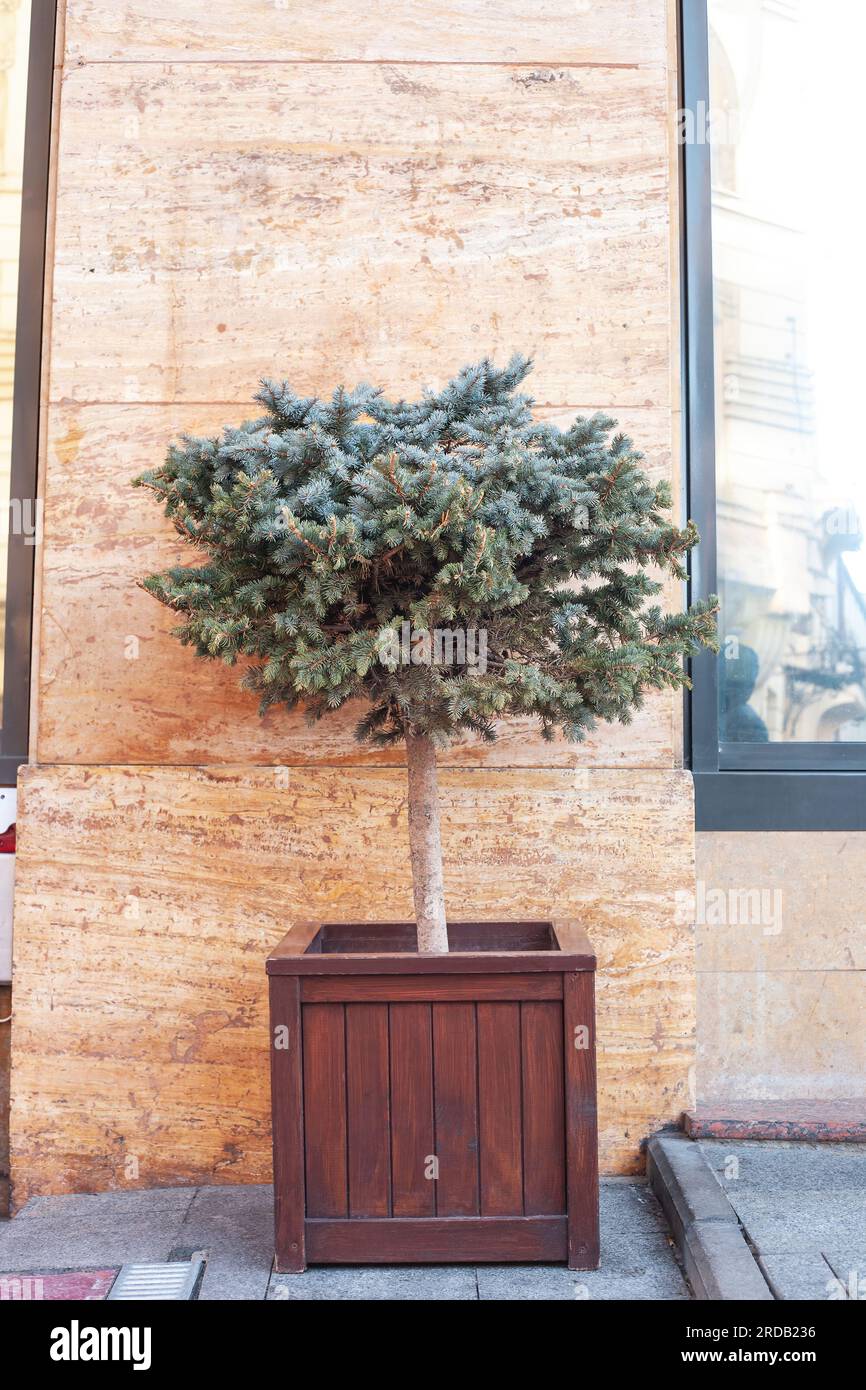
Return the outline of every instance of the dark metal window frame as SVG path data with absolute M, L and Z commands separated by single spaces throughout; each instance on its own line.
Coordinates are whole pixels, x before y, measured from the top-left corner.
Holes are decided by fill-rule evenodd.
M 690 663 L 694 690 L 688 698 L 686 716 L 687 746 L 695 784 L 697 830 L 866 830 L 866 743 L 719 744 L 717 659 L 705 651 Z M 709 144 L 692 143 L 681 146 L 680 171 L 682 222 L 681 250 L 684 441 L 688 511 L 697 524 L 703 540 L 692 558 L 689 591 L 692 601 L 717 590 L 712 232 L 712 194 Z M 679 0 L 680 106 L 684 110 L 710 109 L 708 0 Z
M 31 16 L 23 173 L 13 399 L 13 416 L 9 498 L 36 506 L 40 418 L 42 343 L 56 13 L 56 0 L 34 0 Z M 14 785 L 18 767 L 27 761 L 28 752 L 35 544 L 29 544 L 21 526 L 16 534 L 10 506 L 3 689 L 2 728 L 0 735 L 0 785 Z

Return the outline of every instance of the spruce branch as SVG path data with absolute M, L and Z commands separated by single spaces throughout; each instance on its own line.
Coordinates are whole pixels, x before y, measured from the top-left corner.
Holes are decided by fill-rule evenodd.
M 399 742 L 410 729 L 442 746 L 466 733 L 489 739 L 509 713 L 535 717 L 543 737 L 583 738 L 596 720 L 627 720 L 649 690 L 687 684 L 684 662 L 698 647 L 715 644 L 715 599 L 668 615 L 651 605 L 665 574 L 680 581 L 698 536 L 692 521 L 679 527 L 670 519 L 670 489 L 648 480 L 641 455 L 606 415 L 580 417 L 566 430 L 533 419 L 531 399 L 520 391 L 531 364 L 519 355 L 501 370 L 486 360 L 465 369 L 443 388 L 414 401 L 390 401 L 380 390 L 338 388 L 329 398 L 301 397 L 283 380 L 264 380 L 256 398 L 264 414 L 214 438 L 184 437 L 170 448 L 164 463 L 135 480 L 163 504 L 169 523 L 203 563 L 141 579 L 140 586 L 180 617 L 177 638 L 205 658 L 244 664 L 243 684 L 260 696 L 262 711 L 304 704 L 314 720 L 356 698 L 368 704 L 356 730 L 361 741 Z M 404 621 L 412 629 L 484 632 L 487 644 L 484 671 L 443 658 L 442 664 L 383 663 L 376 651 L 383 631 L 399 635 Z

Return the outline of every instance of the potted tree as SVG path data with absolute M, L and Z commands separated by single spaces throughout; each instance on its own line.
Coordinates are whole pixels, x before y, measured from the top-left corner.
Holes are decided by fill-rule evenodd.
M 697 529 L 671 523 L 669 489 L 646 478 L 641 456 L 605 415 L 576 419 L 567 431 L 533 419 L 530 399 L 518 391 L 532 364 L 518 355 L 502 370 L 483 360 L 415 403 L 392 402 L 372 388 L 337 389 L 329 401 L 298 397 L 285 382 L 265 381 L 257 396 L 265 414 L 215 438 L 184 438 L 160 467 L 135 480 L 155 492 L 178 531 L 202 556 L 203 563 L 148 576 L 142 586 L 180 616 L 176 635 L 202 657 L 246 665 L 242 684 L 260 697 L 260 712 L 303 704 L 314 721 L 358 698 L 367 704 L 355 731 L 364 743 L 405 745 L 414 924 L 337 924 L 297 921 L 270 960 L 278 1268 L 302 1269 L 307 1261 L 566 1259 L 573 1268 L 591 1268 L 598 1262 L 592 951 L 578 926 L 559 922 L 464 924 L 446 921 L 436 751 L 467 732 L 492 741 L 498 721 L 511 713 L 536 717 L 545 738 L 580 740 L 598 719 L 627 721 L 650 689 L 687 684 L 683 658 L 715 640 L 714 601 L 669 614 L 655 602 L 665 572 L 681 580 Z

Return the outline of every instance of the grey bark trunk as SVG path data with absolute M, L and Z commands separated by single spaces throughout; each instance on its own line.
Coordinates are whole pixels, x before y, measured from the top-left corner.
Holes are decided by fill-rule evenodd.
M 406 732 L 408 775 L 408 812 L 411 861 L 418 950 L 427 953 L 447 953 L 449 948 L 446 923 L 435 744 L 429 737 Z

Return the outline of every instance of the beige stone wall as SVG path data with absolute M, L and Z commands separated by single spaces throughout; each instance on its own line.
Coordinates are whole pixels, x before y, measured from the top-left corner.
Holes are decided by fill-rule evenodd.
M 439 49 L 427 37 L 424 62 L 360 61 L 343 4 L 216 3 L 222 24 L 244 35 L 245 53 L 204 57 L 168 24 L 161 62 L 137 57 L 137 35 L 161 32 L 147 16 L 160 6 L 71 3 L 60 124 L 37 756 L 50 762 L 357 761 L 352 713 L 310 736 L 301 717 L 273 712 L 264 726 L 251 719 L 235 673 L 218 666 L 195 670 L 164 638 L 173 620 L 133 585 L 137 576 L 182 554 L 151 500 L 127 485 L 181 430 L 214 430 L 258 412 L 250 400 L 261 373 L 288 374 L 301 392 L 367 379 L 409 393 L 488 352 L 503 361 L 517 347 L 537 357 L 531 388 L 548 416 L 610 408 L 646 449 L 654 473 L 671 473 L 669 174 L 664 66 L 631 62 L 635 7 L 610 0 L 543 23 L 548 64 L 510 62 L 522 52 L 517 5 L 513 32 L 491 23 L 491 4 L 409 5 L 407 14 L 439 17 Z M 671 766 L 679 754 L 671 696 L 652 697 L 632 728 L 605 731 L 581 756 L 580 763 Z M 493 752 L 471 744 L 455 752 L 455 761 L 548 762 L 550 754 L 518 724 Z M 471 29 L 480 14 L 491 27 L 483 61 L 446 61 L 450 14 Z M 277 35 L 316 14 L 307 60 L 251 61 L 281 49 Z M 395 56 L 412 49 L 414 30 L 391 20 Z M 552 756 L 564 766 L 579 760 L 562 746 Z M 192 719 L 187 697 L 192 677 L 199 705 Z M 319 58 L 336 43 L 345 62 Z M 130 636 L 139 642 L 139 659 L 127 660 Z
M 17 905 L 12 1147 L 18 1193 L 164 1181 L 262 1180 L 268 1173 L 262 957 L 293 915 L 395 919 L 408 911 L 403 780 L 398 756 L 359 750 L 346 717 L 311 730 L 277 711 L 261 723 L 229 670 L 198 663 L 169 638 L 170 618 L 133 581 L 180 553 L 153 503 L 127 485 L 181 430 L 214 431 L 245 416 L 259 373 L 286 374 L 303 391 L 369 378 L 398 393 L 442 380 L 469 359 L 531 350 L 537 364 L 531 387 L 546 416 L 610 409 L 645 448 L 652 473 L 677 480 L 671 200 L 672 7 L 663 0 L 545 0 L 351 5 L 342 0 L 68 0 L 61 45 L 44 490 L 46 501 L 32 767 L 23 777 Z M 604 731 L 581 748 L 543 745 L 529 725 L 508 726 L 492 751 L 468 743 L 452 751 L 443 781 L 451 910 L 470 914 L 578 912 L 598 945 L 603 1169 L 624 1172 L 640 1166 L 639 1141 L 685 1108 L 694 1042 L 692 934 L 673 909 L 693 879 L 691 786 L 681 764 L 680 698 L 658 695 L 629 727 Z
M 711 1110 L 735 1100 L 866 1099 L 866 833 L 784 833 L 704 833 L 697 836 L 698 1100 Z
M 268 1181 L 270 1169 L 264 957 L 297 916 L 405 920 L 411 914 L 403 773 L 398 769 L 305 769 L 278 786 L 271 769 L 54 768 L 31 768 L 23 776 L 19 937 L 16 946 L 13 1162 L 17 1202 L 28 1192 L 190 1181 Z M 694 1024 L 691 928 L 676 921 L 676 898 L 691 885 L 691 782 L 684 772 L 592 770 L 580 780 L 558 769 L 475 769 L 442 773 L 443 833 L 449 916 L 492 920 L 503 910 L 530 920 L 552 911 L 586 922 L 599 955 L 600 1145 L 606 1171 L 632 1172 L 640 1165 L 639 1140 L 685 1109 Z

